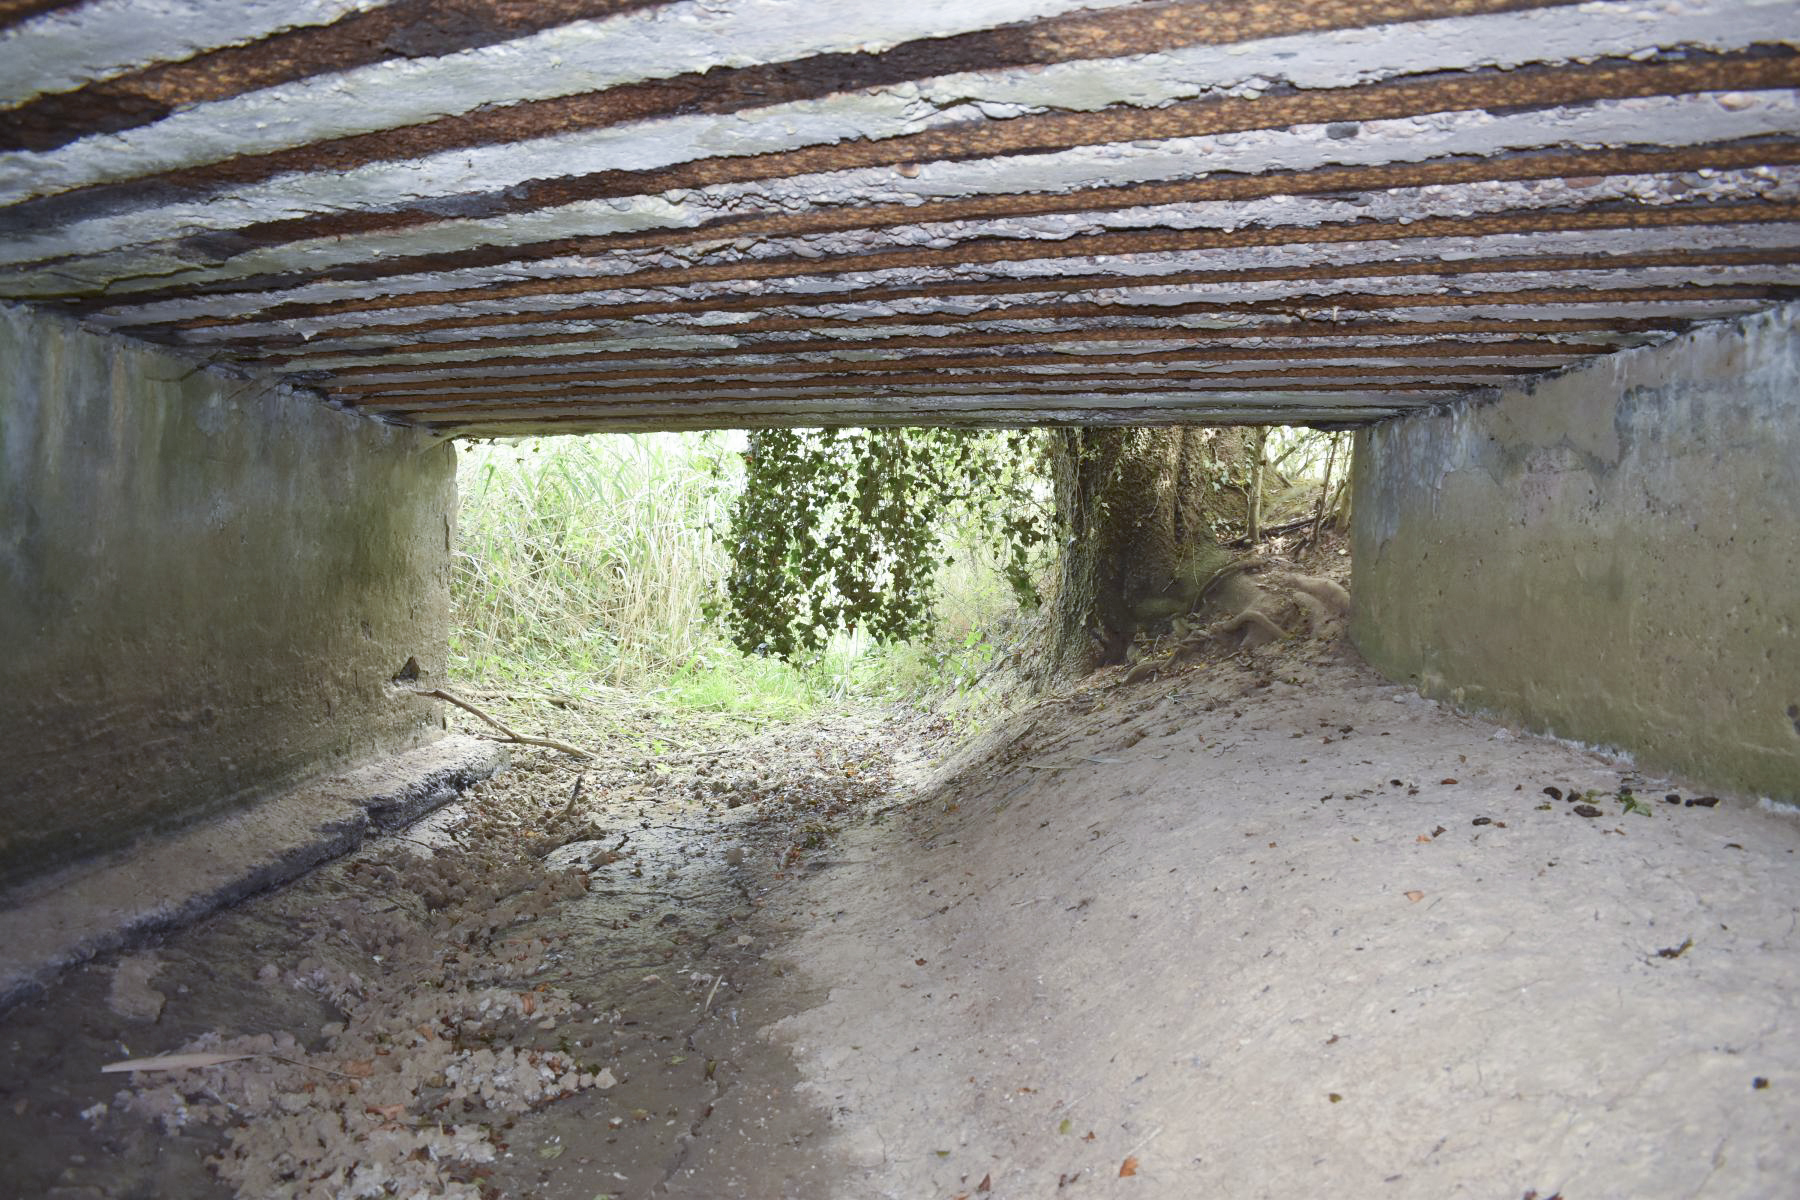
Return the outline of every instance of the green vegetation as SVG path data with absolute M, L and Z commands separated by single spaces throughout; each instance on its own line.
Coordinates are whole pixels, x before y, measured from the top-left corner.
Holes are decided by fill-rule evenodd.
M 732 561 L 726 542 L 734 504 L 744 488 L 743 435 L 713 433 L 537 439 L 463 446 L 459 476 L 461 499 L 453 592 L 452 670 L 458 677 L 489 688 L 529 684 L 574 695 L 609 687 L 649 692 L 678 707 L 770 718 L 797 717 L 829 698 L 848 694 L 912 698 L 967 689 L 992 658 L 994 641 L 1017 622 L 1018 606 L 1006 570 L 1018 565 L 981 525 L 978 506 L 952 505 L 937 511 L 949 561 L 932 564 L 937 593 L 930 599 L 925 631 L 911 641 L 877 644 L 866 630 L 837 630 L 794 664 L 735 649 L 723 617 Z
M 464 446 L 458 482 L 461 496 L 454 586 L 453 663 L 461 675 L 487 680 L 573 675 L 606 685 L 642 687 L 690 663 L 717 640 L 702 615 L 713 584 L 729 564 L 716 536 L 731 498 L 728 482 L 713 467 L 727 457 L 719 436 L 656 435 L 643 437 L 567 438 Z
M 452 671 L 485 687 L 529 686 L 576 695 L 613 687 L 649 694 L 680 708 L 770 718 L 800 716 L 828 698 L 850 695 L 929 700 L 953 711 L 981 706 L 980 680 L 997 655 L 1016 644 L 1037 587 L 1051 579 L 1051 499 L 1044 436 L 966 431 L 854 431 L 575 436 L 462 446 L 461 508 L 453 590 Z M 1306 430 L 1218 433 L 1257 440 L 1265 529 L 1299 517 L 1337 515 L 1348 454 L 1343 439 Z M 1211 490 L 1250 491 L 1249 453 L 1234 456 Z M 1335 460 L 1331 493 L 1320 491 L 1326 464 Z
M 746 476 L 732 515 L 726 620 L 738 648 L 796 661 L 816 656 L 839 630 L 865 631 L 886 644 L 918 639 L 934 628 L 941 567 L 956 561 L 943 547 L 954 531 L 982 530 L 984 543 L 999 550 L 1018 602 L 1036 606 L 1031 553 L 1049 539 L 1051 520 L 1044 501 L 1038 441 L 1028 433 L 992 434 L 972 429 L 765 430 L 750 434 L 744 457 Z

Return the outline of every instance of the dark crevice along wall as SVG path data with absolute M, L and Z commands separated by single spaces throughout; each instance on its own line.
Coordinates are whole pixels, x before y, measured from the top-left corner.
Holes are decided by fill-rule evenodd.
M 454 449 L 425 435 L 346 414 L 288 388 L 201 371 L 171 354 L 16 307 L 0 306 L 0 765 L 0 886 L 259 799 L 313 774 L 441 735 L 441 719 L 430 702 L 401 694 L 390 682 L 410 656 L 440 680 L 448 630 L 448 587 L 455 508 Z
M 1800 804 L 1800 306 L 1705 326 L 1657 347 L 1624 351 L 1489 400 L 1457 403 L 1444 413 L 1394 419 L 1361 432 L 1357 443 L 1354 637 L 1367 658 L 1391 677 L 1417 683 L 1425 693 L 1568 738 L 1629 751 L 1645 768 L 1679 772 L 1708 787 Z

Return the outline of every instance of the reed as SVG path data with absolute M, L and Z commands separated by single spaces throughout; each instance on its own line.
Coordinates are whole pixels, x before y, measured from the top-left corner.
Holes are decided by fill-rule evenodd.
M 653 686 L 717 642 L 702 609 L 729 562 L 717 536 L 730 500 L 729 464 L 721 434 L 660 434 L 531 440 L 466 446 L 458 478 L 462 495 L 453 590 L 455 667 L 468 677 L 492 679 L 570 672 L 607 686 Z
M 651 694 L 679 707 L 774 719 L 799 717 L 830 700 L 847 696 L 918 700 L 967 687 L 994 653 L 994 641 L 1018 615 L 992 537 L 964 514 L 946 514 L 945 543 L 953 561 L 942 570 L 934 634 L 910 646 L 878 646 L 860 634 L 839 632 L 816 661 L 798 667 L 737 652 L 709 610 L 720 598 L 731 557 L 721 539 L 741 478 L 738 439 L 728 432 L 547 438 L 465 445 L 457 476 L 461 495 L 453 587 L 452 672 L 482 686 L 539 685 L 575 693 L 610 687 Z

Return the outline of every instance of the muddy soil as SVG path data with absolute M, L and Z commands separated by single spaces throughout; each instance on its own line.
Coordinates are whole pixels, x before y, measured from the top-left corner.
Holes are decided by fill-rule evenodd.
M 593 750 L 590 762 L 542 748 L 517 748 L 510 770 L 397 837 L 132 954 L 110 956 L 68 974 L 51 993 L 0 1018 L 1 1195 L 24 1197 L 428 1196 L 561 1198 L 829 1194 L 812 1144 L 823 1116 L 796 1094 L 792 1062 L 757 1031 L 816 998 L 768 954 L 794 931 L 767 912 L 770 895 L 837 864 L 832 847 L 847 822 L 879 822 L 905 804 L 946 729 L 911 714 L 846 709 L 801 726 L 763 728 L 666 712 L 628 696 L 467 695 L 512 727 Z M 247 1056 L 191 1070 L 101 1074 L 102 1064 L 176 1053 Z

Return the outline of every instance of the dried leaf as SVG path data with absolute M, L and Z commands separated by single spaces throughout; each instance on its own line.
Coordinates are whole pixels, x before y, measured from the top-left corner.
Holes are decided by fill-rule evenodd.
M 141 1071 L 175 1071 L 201 1068 L 256 1057 L 254 1054 L 197 1053 L 187 1053 L 117 1061 L 103 1065 L 100 1069 L 102 1073 L 136 1072 Z
M 407 1105 L 399 1103 L 365 1106 L 365 1112 L 382 1117 L 389 1120 L 397 1120 L 407 1112 Z
M 341 1073 L 352 1078 L 368 1078 L 374 1073 L 374 1064 L 372 1059 L 358 1059 L 356 1060 L 349 1060 L 342 1064 Z
M 984 1174 L 983 1178 L 976 1188 L 976 1193 L 987 1193 L 992 1191 L 992 1187 L 991 1174 Z
M 1404 894 L 1408 900 L 1415 903 L 1423 899 L 1424 892 L 1416 890 L 1407 890 Z
M 1118 1173 L 1119 1177 L 1131 1177 L 1137 1174 L 1139 1162 L 1135 1156 L 1128 1156 L 1122 1163 Z
M 1692 938 L 1688 936 L 1680 946 L 1660 949 L 1655 953 L 1657 957 L 1665 959 L 1675 959 L 1680 957 L 1693 947 L 1694 942 Z

